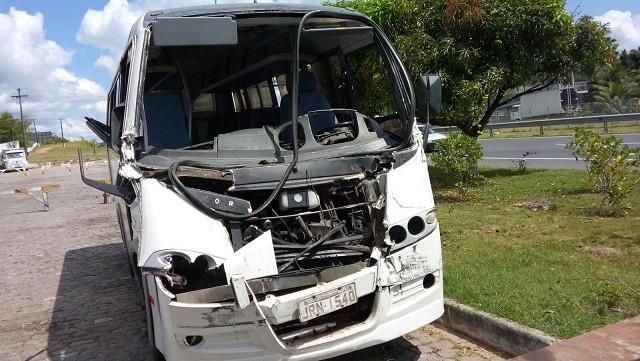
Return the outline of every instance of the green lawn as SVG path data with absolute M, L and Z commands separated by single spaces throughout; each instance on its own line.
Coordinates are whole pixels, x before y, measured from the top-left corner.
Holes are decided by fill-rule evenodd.
M 583 183 L 584 172 L 563 170 L 531 170 L 523 174 L 513 170 L 484 170 L 480 172 L 487 178 L 486 184 L 475 190 L 471 202 L 459 202 L 452 191 L 434 185 L 439 219 L 441 223 L 445 274 L 445 295 L 465 304 L 543 331 L 560 338 L 568 338 L 640 313 L 640 187 L 627 198 L 624 217 L 614 218 L 596 216 L 596 212 L 601 196 L 594 194 Z M 534 212 L 515 204 L 532 200 L 545 200 L 552 204 L 552 210 Z
M 29 163 L 34 163 L 51 162 L 57 164 L 72 160 L 77 162 L 78 158 L 77 151 L 78 147 L 82 149 L 84 160 L 99 160 L 107 158 L 106 148 L 102 147 L 95 149 L 95 155 L 93 149 L 85 142 L 78 141 L 76 142 L 69 142 L 64 145 L 60 144 L 43 145 L 36 148 L 27 156 Z

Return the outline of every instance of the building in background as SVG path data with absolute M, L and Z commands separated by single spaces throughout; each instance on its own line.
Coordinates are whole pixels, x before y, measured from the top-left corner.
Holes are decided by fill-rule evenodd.
M 30 141 L 33 143 L 42 143 L 52 138 L 53 136 L 52 132 L 48 131 L 44 131 L 46 132 L 39 132 L 31 133 L 30 136 Z

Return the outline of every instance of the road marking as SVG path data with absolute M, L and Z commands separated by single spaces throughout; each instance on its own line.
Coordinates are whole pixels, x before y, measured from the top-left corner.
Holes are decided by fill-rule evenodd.
M 555 139 L 564 138 L 571 139 L 574 137 L 572 136 L 544 136 L 540 137 L 536 136 L 537 137 L 523 137 L 503 138 L 495 138 L 497 137 L 490 138 L 486 138 L 478 139 L 478 141 L 489 141 L 508 140 L 513 140 L 534 139 Z M 629 134 L 624 134 L 627 135 Z
M 573 158 L 555 158 L 535 157 L 526 157 L 526 160 L 571 160 L 575 161 L 577 159 Z M 516 157 L 484 157 L 481 159 L 488 160 L 516 160 L 520 158 Z
M 624 142 L 621 144 L 626 145 L 640 145 L 640 142 Z M 557 146 L 566 146 L 566 144 L 554 144 Z

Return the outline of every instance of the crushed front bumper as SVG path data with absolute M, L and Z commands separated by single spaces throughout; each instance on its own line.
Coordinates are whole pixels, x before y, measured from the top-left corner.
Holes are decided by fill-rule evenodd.
M 148 294 L 155 300 L 154 322 L 161 324 L 161 331 L 156 327 L 156 345 L 168 360 L 308 360 L 325 359 L 385 342 L 404 335 L 437 319 L 443 312 L 443 300 L 441 259 L 430 260 L 433 266 L 429 268 L 417 268 L 412 272 L 400 272 L 393 278 L 395 270 L 387 268 L 387 264 L 400 264 L 405 258 L 439 248 L 439 232 L 434 232 L 423 240 L 380 261 L 377 265 L 364 268 L 347 276 L 309 288 L 277 296 L 271 295 L 257 302 L 255 296 L 246 308 L 240 308 L 233 302 L 207 303 L 189 303 L 176 301 L 176 297 L 165 289 L 161 281 L 153 276 L 147 276 L 151 286 Z M 298 302 L 306 298 L 354 283 L 358 298 L 373 294 L 373 304 L 369 317 L 362 321 L 314 336 L 285 342 L 274 330 L 273 325 L 278 325 L 298 319 Z M 383 286 L 383 279 L 399 279 L 394 283 Z M 186 340 L 198 338 L 199 342 L 191 347 Z M 416 273 L 418 269 L 425 271 Z

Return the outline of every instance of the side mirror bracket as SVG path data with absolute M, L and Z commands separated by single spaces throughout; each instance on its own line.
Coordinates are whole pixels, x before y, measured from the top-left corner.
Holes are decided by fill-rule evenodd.
M 85 176 L 83 159 L 81 150 L 79 147 L 78 152 L 78 158 L 79 162 L 80 174 L 82 181 L 87 185 L 103 192 L 109 194 L 122 198 L 126 201 L 129 202 L 134 198 L 135 194 L 131 189 L 114 185 L 91 179 L 89 179 Z
M 438 117 L 440 113 L 442 101 L 441 92 L 442 85 L 441 84 L 441 78 L 437 75 L 422 75 L 419 80 L 416 102 L 416 109 L 419 116 L 427 119 L 427 122 L 430 117 Z
M 430 117 L 438 117 L 441 110 L 441 78 L 437 75 L 424 75 L 420 77 L 416 99 L 416 112 L 420 118 L 426 119 L 425 130 L 423 136 L 423 148 L 426 153 L 427 147 L 430 124 Z

